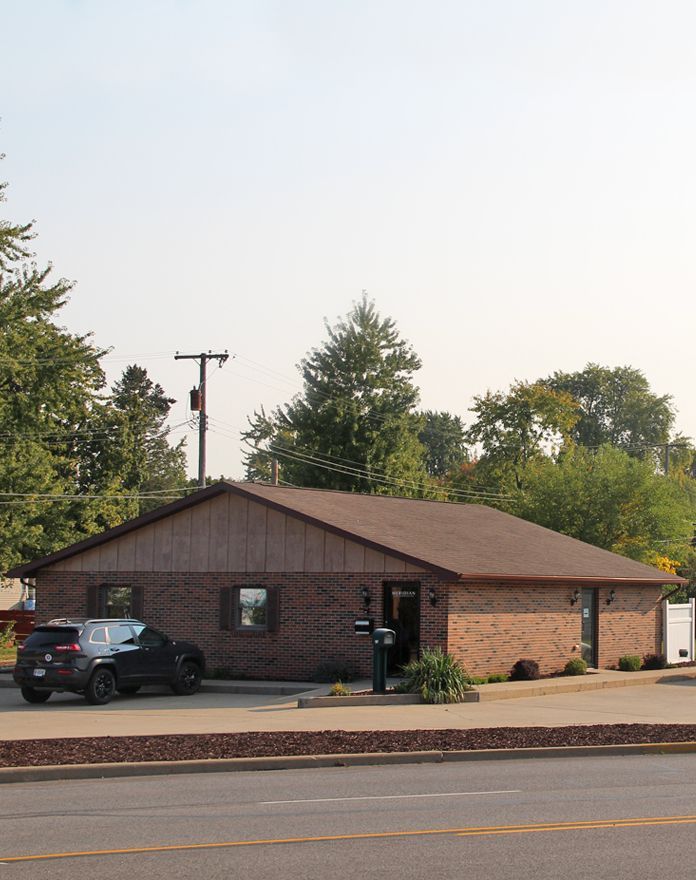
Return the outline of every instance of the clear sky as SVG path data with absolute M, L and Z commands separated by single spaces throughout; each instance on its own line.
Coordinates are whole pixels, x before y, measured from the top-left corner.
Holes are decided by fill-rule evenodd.
M 382 313 L 391 315 L 424 362 L 418 377 L 422 407 L 459 413 L 467 423 L 472 395 L 594 363 L 643 369 L 655 392 L 674 395 L 678 429 L 696 438 L 695 354 L 696 280 L 696 52 L 696 5 L 690 0 L 239 0 L 120 0 L 0 0 L 0 150 L 6 154 L 0 174 L 10 185 L 3 215 L 15 221 L 37 218 L 37 258 L 52 261 L 57 274 L 79 282 L 61 319 L 73 332 L 93 331 L 96 343 L 114 350 L 105 364 L 113 381 L 128 362 L 139 362 L 177 400 L 171 424 L 186 422 L 188 391 L 198 380 L 195 363 L 173 361 L 174 351 L 228 350 L 237 356 L 210 377 L 208 473 L 242 476 L 239 431 L 254 408 L 284 402 L 301 387 L 295 364 L 324 338 L 324 316 L 333 324 L 367 288 Z M 196 473 L 197 435 L 190 431 L 191 474 Z

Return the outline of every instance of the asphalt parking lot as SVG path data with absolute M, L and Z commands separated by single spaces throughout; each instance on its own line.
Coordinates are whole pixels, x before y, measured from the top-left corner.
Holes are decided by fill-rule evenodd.
M 124 736 L 160 734 L 342 729 L 346 730 L 467 728 L 509 726 L 560 726 L 572 724 L 643 723 L 675 723 L 696 724 L 696 678 L 634 687 L 555 694 L 489 702 L 448 705 L 361 706 L 312 709 L 298 709 L 296 696 L 204 692 L 188 697 L 178 697 L 163 689 L 145 688 L 136 695 L 118 696 L 106 706 L 89 706 L 81 696 L 70 694 L 53 694 L 47 704 L 27 705 L 16 688 L 0 687 L 0 739 L 54 738 L 84 736 Z

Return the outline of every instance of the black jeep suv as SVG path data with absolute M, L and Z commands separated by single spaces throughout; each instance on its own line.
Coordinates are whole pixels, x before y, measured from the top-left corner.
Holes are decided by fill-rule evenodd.
M 83 693 L 88 703 L 107 704 L 117 690 L 122 694 L 134 694 L 142 685 L 167 684 L 178 695 L 189 695 L 198 691 L 205 665 L 203 652 L 192 643 L 171 639 L 136 619 L 104 619 L 62 618 L 37 626 L 19 648 L 13 676 L 25 700 L 31 703 L 44 703 L 54 691 Z

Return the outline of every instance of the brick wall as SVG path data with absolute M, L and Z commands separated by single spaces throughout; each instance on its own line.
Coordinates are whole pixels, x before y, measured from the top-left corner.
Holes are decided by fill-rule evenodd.
M 611 604 L 606 604 L 609 590 L 599 590 L 599 666 L 604 667 L 617 666 L 619 657 L 628 654 L 636 654 L 642 657 L 647 654 L 661 653 L 662 631 L 661 587 L 627 586 L 615 587 L 616 600 Z
M 451 584 L 449 591 L 448 648 L 465 668 L 475 676 L 508 671 L 518 659 L 529 658 L 538 661 L 542 674 L 560 670 L 569 659 L 580 656 L 581 603 L 569 604 L 575 585 L 513 586 L 501 583 L 475 586 Z M 622 654 L 657 653 L 659 642 L 659 610 L 655 605 L 660 593 L 659 586 L 616 586 L 616 601 L 607 606 L 608 589 L 598 589 L 598 615 L 599 667 L 615 666 Z
M 354 635 L 354 619 L 365 616 L 360 591 L 366 585 L 372 596 L 369 614 L 379 626 L 383 623 L 383 581 L 419 580 L 421 587 L 421 647 L 440 647 L 453 653 L 469 672 L 478 675 L 509 671 L 515 661 L 525 656 L 539 661 L 542 673 L 559 670 L 569 658 L 580 655 L 581 604 L 569 605 L 574 585 L 537 586 L 501 584 L 469 585 L 443 583 L 433 575 L 300 573 L 296 574 L 174 573 L 83 573 L 45 570 L 37 579 L 37 621 L 59 616 L 85 616 L 87 587 L 102 584 L 144 586 L 143 619 L 171 636 L 194 640 L 205 651 L 209 670 L 222 669 L 235 677 L 310 680 L 319 662 L 330 660 L 350 661 L 361 676 L 372 676 L 371 639 Z M 618 586 L 616 602 L 606 605 L 607 589 L 598 590 L 600 666 L 615 666 L 620 655 L 656 653 L 659 649 L 659 587 Z M 220 630 L 219 588 L 247 585 L 278 587 L 280 625 L 277 632 L 240 632 Z M 437 604 L 432 607 L 427 596 L 430 586 L 437 592 Z
M 173 573 L 80 573 L 48 571 L 39 574 L 37 582 L 37 620 L 42 621 L 58 616 L 85 616 L 88 586 L 101 584 L 130 585 L 140 584 L 144 587 L 143 619 L 171 636 L 193 640 L 205 651 L 209 670 L 222 669 L 237 677 L 289 680 L 311 680 L 318 663 L 328 660 L 350 661 L 361 675 L 368 677 L 372 675 L 372 646 L 369 637 L 354 635 L 354 620 L 365 616 L 360 590 L 367 585 L 372 597 L 369 614 L 379 626 L 383 620 L 383 581 L 419 580 L 421 587 L 421 645 L 446 647 L 446 604 L 440 581 L 432 575 L 417 577 L 411 574 L 295 574 Z M 254 631 L 242 632 L 221 630 L 219 616 L 219 588 L 252 585 L 279 588 L 279 626 L 276 632 Z M 441 594 L 443 600 L 433 607 L 427 599 L 430 585 Z

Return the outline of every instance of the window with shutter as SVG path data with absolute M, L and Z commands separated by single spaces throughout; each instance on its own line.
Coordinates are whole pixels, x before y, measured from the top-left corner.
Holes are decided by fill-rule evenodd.
M 98 587 L 89 587 L 88 592 L 88 617 L 111 618 L 133 618 L 142 616 L 142 587 L 133 587 L 129 585 L 113 585 L 103 584 Z
M 233 588 L 229 593 L 221 590 L 221 628 L 230 628 L 240 631 L 262 631 L 273 632 L 278 629 L 279 614 L 278 591 L 275 587 L 262 587 L 255 585 L 241 585 Z M 230 627 L 224 627 L 223 621 L 230 621 Z M 231 598 L 231 608 L 226 605 Z

